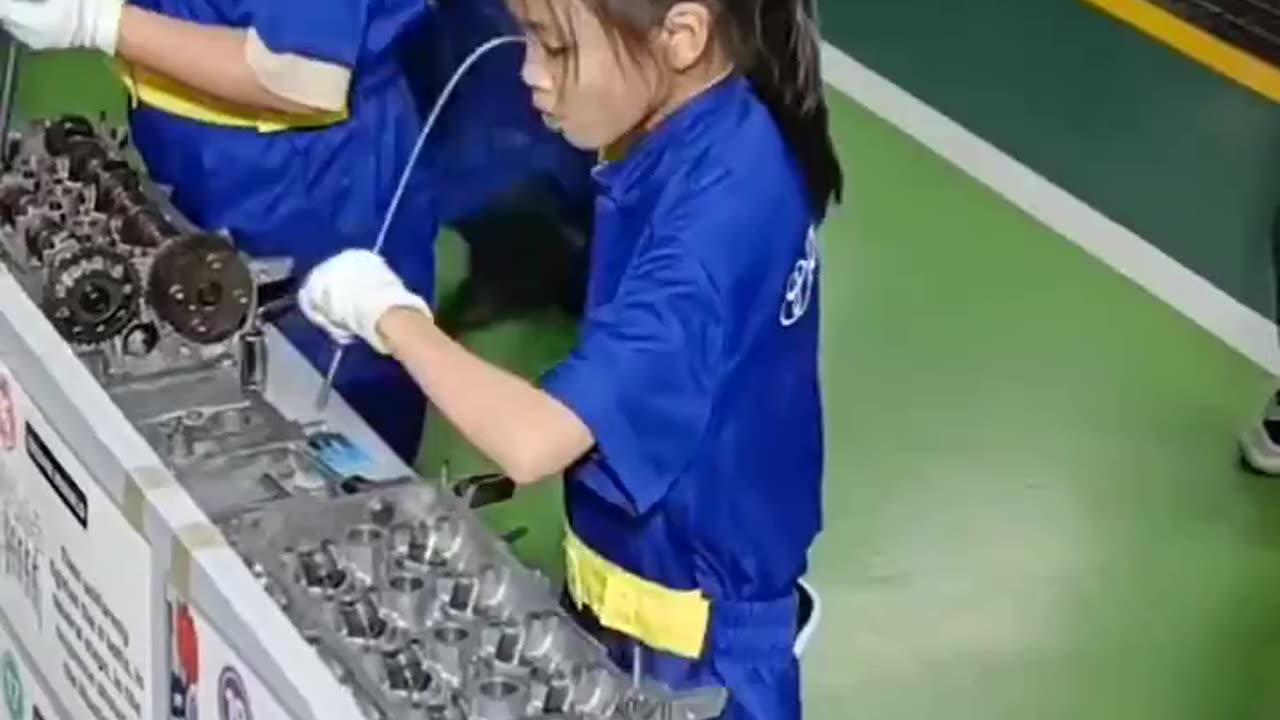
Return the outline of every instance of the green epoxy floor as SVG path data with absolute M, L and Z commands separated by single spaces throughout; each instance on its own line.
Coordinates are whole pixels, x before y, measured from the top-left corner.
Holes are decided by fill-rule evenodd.
M 829 413 L 828 531 L 815 552 L 815 574 L 834 611 L 810 663 L 809 696 L 819 718 L 1280 718 L 1280 484 L 1267 484 L 1235 469 L 1232 434 L 1254 413 L 1268 383 L 1259 371 L 1163 305 L 867 113 L 841 102 L 836 124 L 855 183 L 852 201 L 826 235 L 825 359 Z
M 807 717 L 822 720 L 854 718 L 1260 720 L 1280 717 L 1280 484 L 1247 475 L 1235 465 L 1234 433 L 1252 418 L 1269 384 L 1263 373 L 1160 303 L 857 106 L 838 99 L 833 118 L 852 182 L 849 201 L 827 226 L 824 241 L 824 369 L 828 416 L 827 528 L 813 554 L 813 576 L 826 602 L 823 631 L 805 660 Z M 572 326 L 562 318 L 546 316 L 494 327 L 467 339 L 489 357 L 531 374 L 554 362 L 572 341 Z M 489 514 L 499 529 L 527 524 L 533 532 L 518 546 L 527 559 L 556 571 L 559 509 L 557 485 L 550 483 Z M 87 90 L 61 67 L 23 95 L 43 112 L 83 99 Z M 430 430 L 424 470 L 447 460 L 458 469 L 476 469 L 478 459 L 441 424 Z M 441 242 L 443 287 L 450 287 L 462 271 L 458 242 L 448 236 Z
M 1269 313 L 1275 296 L 1268 273 L 1258 271 L 1271 263 L 1267 240 L 1280 197 L 1280 105 L 1236 84 L 1081 0 L 971 0 L 961 3 L 926 0 L 820 0 L 824 32 L 857 59 L 1148 240 L 1261 313 Z M 1276 8 L 1273 2 L 1250 0 L 1243 5 Z

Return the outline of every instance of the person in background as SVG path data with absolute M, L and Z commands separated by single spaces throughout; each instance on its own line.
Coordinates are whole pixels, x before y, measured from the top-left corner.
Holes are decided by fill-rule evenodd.
M 567 603 L 619 662 L 679 690 L 705 686 L 728 688 L 727 720 L 792 720 L 801 715 L 798 649 L 809 547 L 820 530 L 823 438 L 819 361 L 819 225 L 842 192 L 843 176 L 828 129 L 812 0 L 512 0 L 530 39 L 522 72 L 538 111 L 575 146 L 601 152 L 585 317 L 576 349 L 535 386 L 475 356 L 437 327 L 426 301 L 408 289 L 383 258 L 361 250 L 346 251 L 319 265 L 305 281 L 298 300 L 307 317 L 339 341 L 359 339 L 403 363 L 435 406 L 477 447 L 519 484 L 565 473 Z
M 96 49 L 112 59 L 132 99 L 130 119 L 133 140 L 154 180 L 173 188 L 173 203 L 199 227 L 229 231 L 240 249 L 254 256 L 292 257 L 297 278 L 340 249 L 372 246 L 423 121 L 396 53 L 406 33 L 424 22 L 429 5 L 419 0 L 345 0 L 336 3 L 299 0 L 43 0 L 5 0 L 0 3 L 0 22 L 12 36 L 35 49 Z M 413 460 L 420 444 L 425 402 L 401 366 L 361 346 L 350 350 L 336 380 L 336 388 L 403 459 Z M 428 173 L 422 172 L 406 194 L 385 244 L 385 255 L 416 294 L 431 299 L 434 279 L 433 242 L 439 221 Z M 326 369 L 334 344 L 296 314 L 281 321 L 282 329 L 317 368 Z
M 1280 476 L 1280 391 L 1276 391 L 1270 398 L 1259 422 L 1244 433 L 1240 441 L 1241 456 L 1246 465 L 1253 470 L 1264 475 L 1275 477 Z M 1276 292 L 1276 311 L 1280 314 L 1280 205 L 1278 205 L 1273 219 L 1270 242 L 1273 264 L 1273 280 Z
M 585 293 L 586 255 L 595 190 L 589 173 L 597 160 L 592 153 L 575 148 L 543 124 L 518 73 L 525 52 L 520 45 L 504 45 L 476 62 L 443 107 L 425 165 L 434 173 L 437 203 L 442 223 L 455 229 L 466 244 L 469 271 L 456 291 L 441 297 L 434 311 L 441 327 L 458 334 L 527 313 L 554 307 L 573 317 L 580 317 Z M 446 84 L 474 49 L 495 38 L 522 34 L 515 18 L 502 0 L 439 0 L 429 20 L 403 42 L 402 62 L 424 117 L 431 111 Z

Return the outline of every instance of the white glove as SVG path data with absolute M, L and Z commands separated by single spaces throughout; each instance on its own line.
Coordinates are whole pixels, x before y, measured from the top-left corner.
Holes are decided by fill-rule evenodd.
M 115 55 L 124 0 L 0 0 L 0 23 L 14 38 L 36 50 L 85 48 L 100 50 L 109 55 Z
M 300 307 L 306 317 L 340 343 L 350 342 L 357 335 L 381 354 L 389 352 L 383 339 L 377 331 L 377 323 L 388 310 L 397 307 L 416 309 L 432 318 L 429 307 L 423 299 L 409 290 L 380 256 L 366 250 L 347 250 L 312 269 L 298 295 Z

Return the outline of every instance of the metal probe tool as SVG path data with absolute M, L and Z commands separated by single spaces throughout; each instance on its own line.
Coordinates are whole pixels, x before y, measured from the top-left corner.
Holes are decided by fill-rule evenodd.
M 492 39 L 475 48 L 454 73 L 436 101 L 413 148 L 384 218 L 381 228 L 372 249 L 375 254 L 381 253 L 392 222 L 420 153 L 446 102 L 465 73 L 484 55 L 491 50 L 504 44 L 525 42 L 522 36 L 501 36 Z M 315 409 L 318 414 L 325 411 L 348 343 L 340 343 L 336 347 L 315 402 Z
M 639 640 L 632 640 L 632 656 L 631 675 L 632 689 L 637 691 L 642 687 L 644 675 L 643 666 L 643 648 Z
M 0 89 L 0 166 L 8 168 L 10 147 L 9 134 L 14 108 L 20 58 L 22 50 L 19 42 L 10 35 L 7 39 L 6 56 L 3 80 L 3 85 Z

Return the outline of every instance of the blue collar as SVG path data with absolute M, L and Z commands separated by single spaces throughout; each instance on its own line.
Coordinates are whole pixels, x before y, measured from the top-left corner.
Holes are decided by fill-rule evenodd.
M 653 177 L 664 177 L 667 173 L 660 167 L 673 149 L 684 155 L 698 151 L 712 135 L 706 131 L 739 104 L 734 101 L 750 92 L 748 81 L 736 73 L 712 86 L 688 101 L 637 142 L 622 159 L 597 165 L 592 174 L 602 192 L 616 199 L 623 199 L 642 187 L 645 181 Z

